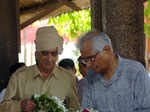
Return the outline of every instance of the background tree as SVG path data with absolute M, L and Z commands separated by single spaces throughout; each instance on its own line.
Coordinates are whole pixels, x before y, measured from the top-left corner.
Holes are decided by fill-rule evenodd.
M 88 31 L 91 30 L 91 19 L 90 8 L 87 9 L 78 11 L 79 12 L 75 11 L 71 12 L 62 14 L 56 17 L 53 17 L 49 19 L 49 25 L 54 25 L 57 29 L 62 37 L 66 39 L 67 38 L 71 40 L 76 39 L 83 33 Z

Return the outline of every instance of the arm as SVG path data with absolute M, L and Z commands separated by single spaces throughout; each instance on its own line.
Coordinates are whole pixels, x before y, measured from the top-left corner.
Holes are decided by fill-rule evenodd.
M 134 102 L 135 100 L 134 107 L 135 107 L 134 110 L 136 112 L 150 112 L 150 78 L 147 73 L 145 69 L 144 68 L 143 66 L 140 71 L 137 73 L 137 77 L 134 84 Z
M 5 88 L 1 91 L 0 96 L 0 104 L 3 100 L 3 98 L 5 94 L 6 88 Z
M 8 86 L 5 93 L 4 100 L 1 102 L 0 107 L 0 111 L 7 112 L 21 112 L 20 103 L 21 101 L 18 100 L 17 95 L 17 77 L 16 79 L 15 73 L 11 78 L 9 82 Z
M 78 100 L 77 93 L 76 83 L 73 78 L 73 81 L 71 83 L 71 87 L 70 88 L 68 97 L 66 101 L 67 105 L 69 109 L 69 112 L 75 112 L 80 109 L 79 98 Z

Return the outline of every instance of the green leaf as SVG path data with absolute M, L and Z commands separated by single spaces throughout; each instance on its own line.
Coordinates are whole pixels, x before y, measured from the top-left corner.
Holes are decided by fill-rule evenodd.
M 79 33 L 76 32 L 78 32 L 83 33 L 88 31 L 91 30 L 91 19 L 90 8 L 87 9 L 78 11 L 79 12 L 75 11 L 74 11 L 67 13 L 62 14 L 56 17 L 50 18 L 49 21 L 49 25 L 55 25 L 55 26 L 60 34 L 61 36 L 66 34 L 70 34 L 68 35 L 70 36 L 66 37 L 72 40 L 75 38 L 79 37 Z

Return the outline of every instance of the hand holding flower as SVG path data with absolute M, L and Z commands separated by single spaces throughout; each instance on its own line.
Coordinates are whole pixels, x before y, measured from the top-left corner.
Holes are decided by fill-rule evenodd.
M 32 112 L 34 110 L 35 106 L 34 102 L 33 101 L 29 99 L 26 99 L 22 101 L 21 104 L 21 108 L 23 112 Z

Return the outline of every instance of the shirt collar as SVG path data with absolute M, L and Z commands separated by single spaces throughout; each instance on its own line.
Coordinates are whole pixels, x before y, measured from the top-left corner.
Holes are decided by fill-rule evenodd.
M 99 83 L 99 81 L 106 87 L 108 87 L 120 77 L 121 73 L 120 74 L 121 69 L 121 65 L 124 64 L 122 62 L 123 58 L 121 58 L 118 54 L 114 54 L 118 57 L 118 62 L 115 72 L 109 82 L 109 83 L 105 80 L 103 75 L 101 74 L 96 73 L 95 71 L 91 69 L 89 70 L 88 71 L 86 76 L 85 77 L 88 81 L 90 83 L 94 83 L 98 81 Z
M 36 65 L 34 69 L 34 73 L 33 78 L 35 78 L 39 76 L 41 76 L 41 72 L 39 70 L 38 66 Z M 56 65 L 52 72 L 51 75 L 52 73 L 52 77 L 53 75 L 57 80 L 58 76 L 57 73 L 58 75 L 57 70 L 58 72 L 57 67 Z
M 119 78 L 121 74 L 120 71 L 122 63 L 122 59 L 117 53 L 116 55 L 118 58 L 118 63 L 115 71 L 109 82 L 108 82 L 105 80 L 103 75 L 101 75 L 101 82 L 105 85 L 103 86 L 108 87 L 114 83 L 112 82 L 116 82 L 115 81 L 119 79 L 117 78 Z

